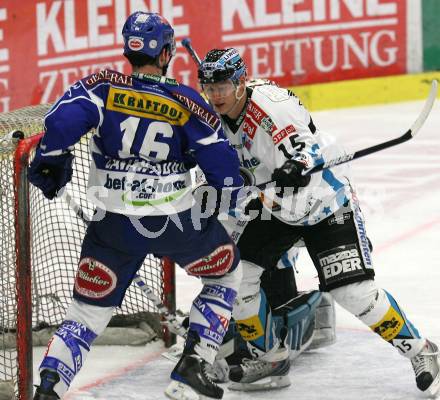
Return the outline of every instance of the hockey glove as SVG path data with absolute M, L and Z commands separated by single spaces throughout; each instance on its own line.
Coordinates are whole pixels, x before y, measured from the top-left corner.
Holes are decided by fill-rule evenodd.
M 308 185 L 310 181 L 311 177 L 309 175 L 305 176 L 301 174 L 305 168 L 304 164 L 298 161 L 292 160 L 288 160 L 279 168 L 275 169 L 272 175 L 272 180 L 276 182 L 277 187 L 281 187 L 283 189 L 287 187 L 293 187 L 295 193 L 299 187 L 304 187 Z M 281 191 L 284 192 L 284 190 Z
M 56 196 L 58 191 L 63 187 L 71 180 L 73 171 L 72 164 L 74 157 L 71 153 L 68 153 L 57 156 L 42 156 L 40 150 L 38 149 L 34 158 L 28 168 L 28 178 L 31 183 L 42 191 L 44 196 L 51 201 Z
M 239 167 L 240 176 L 243 178 L 244 186 L 254 186 L 256 181 L 254 174 L 248 169 L 244 167 Z

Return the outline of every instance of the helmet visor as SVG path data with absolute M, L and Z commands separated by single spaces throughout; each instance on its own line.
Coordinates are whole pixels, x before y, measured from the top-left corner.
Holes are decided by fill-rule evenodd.
M 202 88 L 206 96 L 210 99 L 214 97 L 227 97 L 236 91 L 236 86 L 231 79 L 228 79 L 223 81 L 212 83 L 208 83 L 202 84 Z

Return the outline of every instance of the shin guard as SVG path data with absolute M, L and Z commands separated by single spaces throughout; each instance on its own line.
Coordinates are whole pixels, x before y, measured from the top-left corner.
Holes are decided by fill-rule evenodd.
M 60 377 L 60 381 L 54 386 L 54 390 L 61 399 L 63 394 L 67 391 L 73 379 L 81 368 L 93 342 L 97 335 L 83 324 L 70 320 L 66 320 L 59 327 L 50 341 L 44 358 L 39 368 L 40 371 L 45 370 L 49 370 L 56 371 Z
M 405 314 L 396 301 L 389 293 L 382 289 L 378 289 L 378 293 L 376 309 L 382 311 L 376 314 L 378 321 L 369 325 L 373 331 L 395 347 L 402 355 L 408 358 L 412 358 L 421 351 L 425 343 L 425 339 L 421 338 L 419 332 L 407 318 Z M 363 316 L 362 314 L 357 317 L 362 320 Z
M 210 364 L 212 364 L 222 342 L 228 328 L 232 312 L 232 307 L 237 294 L 236 290 L 217 284 L 205 284 L 201 292 L 194 301 L 190 313 L 188 334 L 184 352 L 190 353 L 195 352 Z

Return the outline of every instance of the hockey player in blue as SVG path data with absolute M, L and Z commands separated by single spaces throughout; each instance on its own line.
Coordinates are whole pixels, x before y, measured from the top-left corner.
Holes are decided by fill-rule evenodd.
M 199 67 L 199 81 L 214 110 L 220 114 L 225 133 L 237 152 L 243 166 L 250 167 L 256 183 L 260 185 L 272 180 L 275 184 L 247 206 L 244 214 L 250 215 L 235 225 L 233 218 L 225 219 L 225 226 L 233 222 L 229 231 L 240 251 L 243 267 L 243 278 L 235 304 L 233 315 L 240 332 L 254 358 L 231 370 L 230 377 L 237 390 L 252 390 L 252 384 L 262 379 L 275 378 L 271 389 L 280 382 L 282 386 L 289 383 L 283 378 L 288 372 L 287 353 L 273 334 L 271 316 L 264 293 L 259 286 L 263 270 L 271 271 L 287 250 L 302 240 L 317 270 L 321 290 L 330 293 L 336 302 L 355 316 L 412 362 L 418 389 L 429 395 L 435 395 L 440 389 L 440 357 L 437 345 L 420 335 L 391 294 L 378 286 L 374 279 L 374 269 L 363 216 L 346 167 L 340 166 L 311 175 L 304 175 L 304 171 L 317 165 L 345 154 L 338 144 L 316 127 L 310 115 L 301 102 L 292 92 L 267 81 L 248 83 L 246 77 L 246 65 L 235 48 L 210 50 Z
M 205 217 L 193 200 L 189 169 L 197 163 L 203 171 L 209 186 L 216 190 L 215 206 L 221 194 L 227 194 L 234 202 L 243 183 L 236 153 L 225 137 L 218 117 L 197 92 L 165 76 L 167 67 L 175 51 L 174 31 L 165 19 L 154 13 L 136 12 L 127 19 L 123 28 L 124 54 L 134 70 L 131 76 L 107 70 L 89 76 L 74 84 L 53 106 L 45 118 L 45 133 L 28 171 L 29 180 L 51 200 L 72 177 L 73 147 L 90 129 L 96 129 L 90 141 L 91 159 L 87 196 L 95 203 L 101 217 L 93 220 L 86 231 L 73 292 L 73 299 L 64 320 L 52 338 L 40 367 L 41 381 L 37 388 L 34 400 L 52 400 L 62 398 L 82 366 L 93 342 L 103 331 L 147 254 L 170 257 L 191 275 L 200 277 L 204 285 L 201 292 L 195 299 L 190 313 L 189 330 L 183 355 L 173 372 L 166 393 L 171 399 L 181 399 L 187 393 L 194 397 L 222 398 L 223 391 L 205 375 L 206 363 L 212 363 L 228 327 L 233 305 L 241 279 L 242 271 L 237 248 L 215 216 Z

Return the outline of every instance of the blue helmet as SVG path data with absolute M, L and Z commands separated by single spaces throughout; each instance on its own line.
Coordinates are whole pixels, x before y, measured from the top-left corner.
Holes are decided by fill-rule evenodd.
M 201 63 L 198 70 L 198 76 L 200 83 L 204 84 L 209 83 L 213 83 L 225 80 L 230 79 L 236 84 L 238 84 L 240 77 L 246 74 L 246 66 L 243 60 L 235 48 L 230 48 L 226 49 L 214 49 L 209 51 L 204 59 Z
M 169 46 L 172 55 L 174 55 L 176 47 L 173 29 L 166 19 L 156 13 L 144 12 L 139 11 L 130 15 L 123 26 L 122 33 L 124 40 L 124 55 L 135 52 L 144 54 L 153 58 L 157 57 L 165 46 Z

